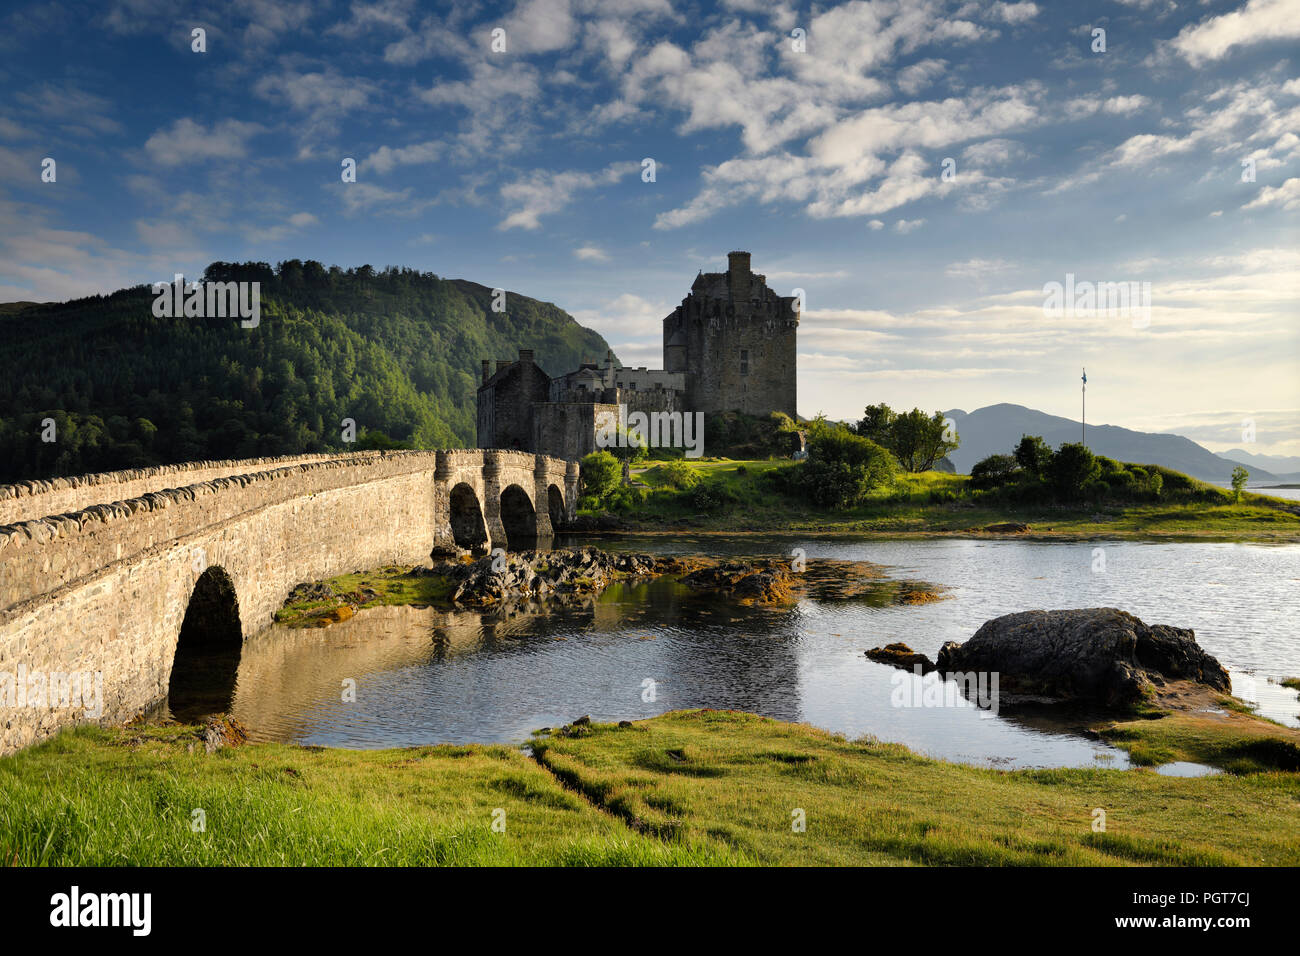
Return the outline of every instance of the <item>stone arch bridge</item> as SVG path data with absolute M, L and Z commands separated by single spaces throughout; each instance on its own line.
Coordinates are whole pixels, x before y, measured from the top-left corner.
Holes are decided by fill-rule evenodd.
M 236 667 L 242 640 L 268 625 L 295 584 L 392 563 L 420 564 L 439 554 L 534 546 L 575 514 L 579 473 L 577 462 L 503 449 L 377 452 L 199 463 L 0 486 L 0 754 L 26 746 L 73 722 L 122 722 L 159 703 L 197 666 Z M 102 674 L 99 706 L 76 706 L 92 693 L 74 681 Z

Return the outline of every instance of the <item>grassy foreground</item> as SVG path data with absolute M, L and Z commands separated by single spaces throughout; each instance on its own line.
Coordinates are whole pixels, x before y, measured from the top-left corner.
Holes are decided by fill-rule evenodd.
M 1225 537 L 1261 540 L 1300 541 L 1300 515 L 1293 512 L 1296 502 L 1245 492 L 1237 505 L 1228 491 L 1189 478 L 1206 500 L 1173 502 L 1084 504 L 1076 507 L 1014 504 L 970 494 L 969 476 L 932 472 L 901 475 L 896 486 L 857 508 L 835 512 L 817 509 L 797 498 L 777 494 L 762 476 L 768 471 L 791 466 L 785 461 L 683 460 L 707 483 L 716 483 L 730 501 L 725 507 L 701 507 L 691 493 L 666 484 L 659 464 L 651 462 L 632 476 L 650 487 L 643 503 L 619 516 L 634 530 L 649 532 L 687 528 L 731 532 L 796 531 L 803 533 L 909 535 L 968 535 L 995 523 L 1016 522 L 1030 525 L 1030 537 Z
M 1300 774 L 1275 771 L 1190 779 L 1162 777 L 1148 770 L 998 771 L 926 759 L 896 744 L 849 740 L 809 727 L 733 712 L 684 710 L 628 725 L 576 726 L 535 737 L 535 759 L 503 746 L 444 746 L 381 751 L 354 751 L 257 744 L 205 752 L 191 727 L 80 729 L 0 761 L 0 856 L 16 865 L 400 865 L 969 864 L 973 865 L 1300 864 Z M 191 828 L 196 807 L 207 814 L 203 833 Z M 504 811 L 505 832 L 492 831 L 495 811 Z M 1105 810 L 1105 831 L 1093 830 L 1097 809 Z

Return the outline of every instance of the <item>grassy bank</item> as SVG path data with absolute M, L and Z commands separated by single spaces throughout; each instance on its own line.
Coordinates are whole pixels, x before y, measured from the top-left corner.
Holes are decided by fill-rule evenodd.
M 1300 864 L 1300 774 L 1261 772 L 1192 779 L 1166 778 L 1147 770 L 998 771 L 929 760 L 898 745 L 844 739 L 816 729 L 733 712 L 686 710 L 625 726 L 595 725 L 537 736 L 535 760 L 507 746 L 435 747 L 365 752 L 257 744 L 205 752 L 192 727 L 81 729 L 0 761 L 0 855 L 11 864 L 285 864 L 720 864 Z M 206 810 L 205 832 L 191 829 L 195 808 Z M 1106 830 L 1093 831 L 1094 809 L 1105 810 Z M 493 813 L 504 810 L 505 833 L 492 832 Z M 806 831 L 795 830 L 796 811 L 802 811 Z
M 1030 525 L 1029 535 L 1049 538 L 1108 537 L 1216 537 L 1300 542 L 1300 519 L 1295 502 L 1246 492 L 1235 505 L 1230 492 L 1189 478 L 1198 499 L 1142 503 L 1089 503 L 1076 506 L 1014 504 L 971 491 L 969 476 L 932 472 L 902 475 L 893 489 L 879 492 L 863 506 L 841 511 L 819 510 L 797 496 L 779 493 L 764 475 L 776 469 L 792 467 L 787 461 L 685 461 L 701 480 L 693 488 L 673 487 L 663 466 L 652 462 L 633 476 L 648 486 L 642 501 L 618 515 L 631 531 L 646 532 L 697 530 L 734 533 L 784 531 L 806 533 L 922 536 L 983 534 L 986 526 L 1010 522 Z M 700 486 L 716 490 L 714 494 L 699 491 Z

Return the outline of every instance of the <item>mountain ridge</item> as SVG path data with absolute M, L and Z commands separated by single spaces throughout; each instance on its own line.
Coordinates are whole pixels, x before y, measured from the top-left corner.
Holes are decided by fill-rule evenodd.
M 1082 429 L 1081 422 L 1011 403 L 998 403 L 968 412 L 954 408 L 942 414 L 954 420 L 961 446 L 948 456 L 959 473 L 968 473 L 972 465 L 991 454 L 1012 454 L 1022 434 L 1038 435 L 1055 448 L 1066 442 L 1080 442 Z M 1238 464 L 1247 465 L 1252 482 L 1279 480 L 1279 476 L 1249 463 L 1239 462 L 1217 455 L 1186 437 L 1170 433 L 1147 433 L 1108 424 L 1088 424 L 1086 433 L 1088 446 L 1094 453 L 1127 462 L 1162 465 L 1206 481 L 1227 482 Z

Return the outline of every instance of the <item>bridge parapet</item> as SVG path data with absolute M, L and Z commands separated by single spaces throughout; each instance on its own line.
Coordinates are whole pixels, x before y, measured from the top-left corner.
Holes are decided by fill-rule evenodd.
M 347 453 L 316 454 L 235 460 L 199 461 L 77 476 L 30 480 L 0 486 L 0 526 L 52 515 L 74 512 L 95 504 L 126 500 L 171 487 L 182 487 L 210 480 L 318 461 L 349 457 Z
M 434 452 L 403 451 L 370 453 L 342 458 L 329 458 L 191 484 L 185 487 L 166 489 L 123 501 L 94 505 L 74 513 L 46 516 L 0 527 L 0 609 L 13 607 L 155 546 L 172 542 L 243 514 L 276 503 L 329 490 L 433 468 Z

